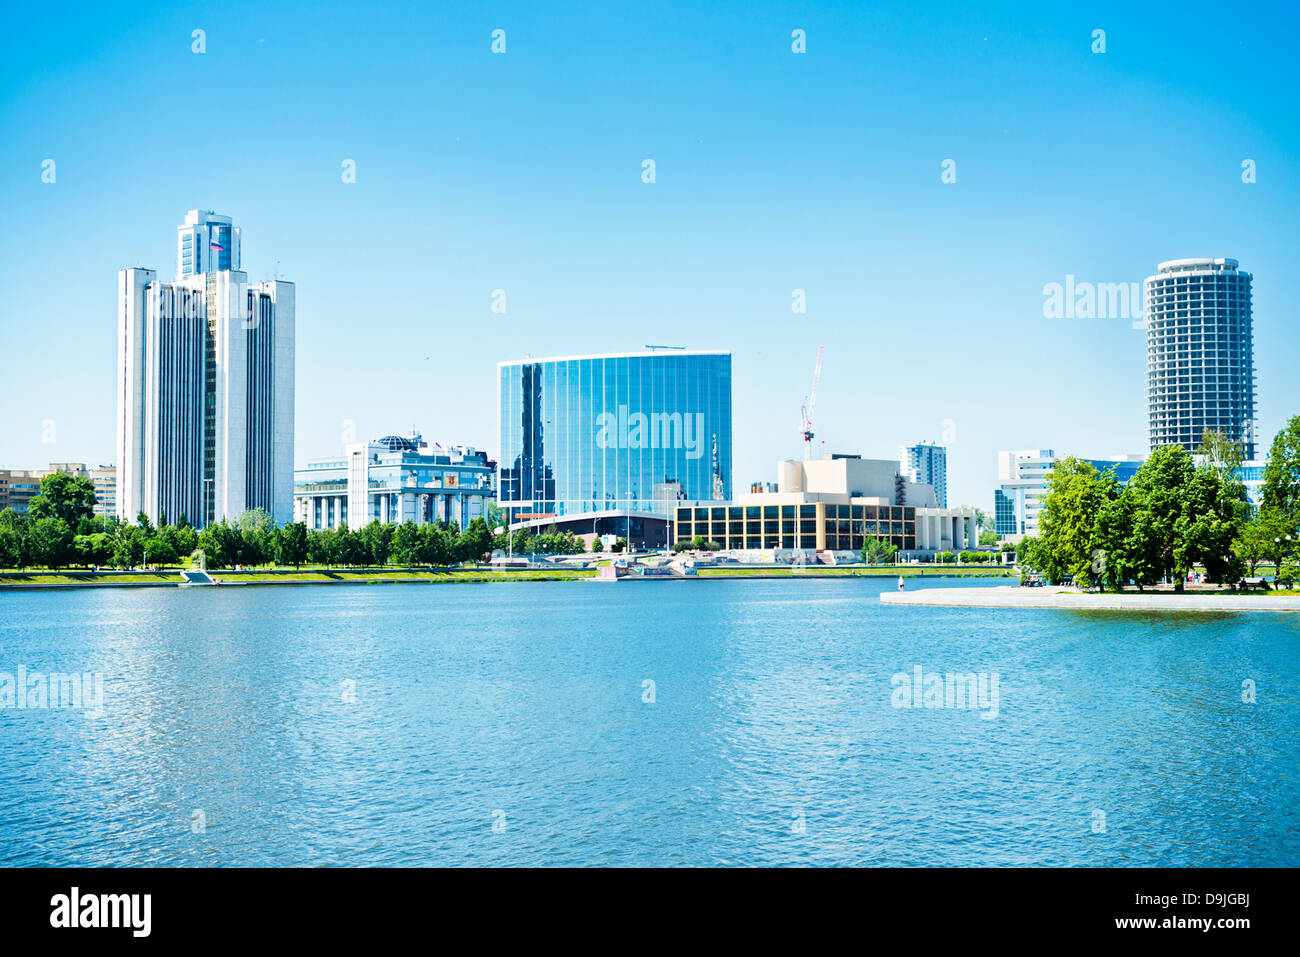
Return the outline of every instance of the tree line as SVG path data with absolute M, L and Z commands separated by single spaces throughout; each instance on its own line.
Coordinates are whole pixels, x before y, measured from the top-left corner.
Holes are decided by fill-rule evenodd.
M 1261 562 L 1274 565 L 1278 581 L 1292 581 L 1300 575 L 1297 563 L 1300 540 L 1300 416 L 1294 416 L 1274 439 L 1266 463 L 1259 505 L 1252 508 L 1241 476 L 1242 448 L 1218 432 L 1206 431 L 1196 456 L 1176 444 L 1157 448 L 1129 482 L 1121 487 L 1112 469 L 1101 473 L 1088 463 L 1070 457 L 1056 464 L 1049 475 L 1039 518 L 1039 535 L 1022 540 L 1016 552 L 1021 565 L 1056 582 L 1071 579 L 1082 586 L 1120 590 L 1130 583 L 1141 589 L 1172 579 L 1179 592 L 1192 569 L 1201 568 L 1210 583 L 1234 583 L 1255 573 Z
M 320 565 L 332 566 L 419 565 L 448 565 L 487 558 L 494 548 L 507 548 L 507 536 L 493 536 L 484 518 L 475 518 L 463 530 L 454 523 L 430 525 L 372 523 L 360 529 L 313 530 L 298 521 L 278 526 L 263 509 L 249 510 L 233 522 L 221 520 L 198 532 L 182 514 L 172 523 L 163 515 L 155 525 L 141 512 L 134 523 L 94 515 L 95 495 L 92 481 L 55 472 L 42 478 L 40 493 L 32 498 L 25 514 L 8 507 L 0 513 L 0 568 L 44 567 L 54 569 L 76 566 L 134 568 L 177 564 L 186 558 L 201 559 L 207 568 Z M 536 536 L 514 535 L 516 552 L 528 548 L 560 554 L 583 550 L 581 541 L 568 532 Z

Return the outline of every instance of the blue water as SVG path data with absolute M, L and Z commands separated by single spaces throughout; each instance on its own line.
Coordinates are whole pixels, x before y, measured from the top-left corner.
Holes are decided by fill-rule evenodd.
M 1300 865 L 1300 614 L 1140 614 L 881 606 L 877 597 L 892 581 L 805 579 L 774 581 L 408 585 L 0 593 L 0 671 L 102 671 L 106 679 L 103 714 L 0 708 L 0 863 L 7 865 L 1228 865 Z M 999 673 L 999 713 L 989 721 L 977 710 L 893 708 L 891 675 L 924 670 Z M 1254 679 L 1258 702 L 1242 703 L 1241 684 Z

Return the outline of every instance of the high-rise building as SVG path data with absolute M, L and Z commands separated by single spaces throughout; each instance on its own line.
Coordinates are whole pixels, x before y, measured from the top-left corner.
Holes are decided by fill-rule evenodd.
M 641 522 L 655 519 L 664 526 L 679 500 L 727 500 L 732 492 L 731 354 L 724 352 L 654 349 L 635 353 L 518 360 L 499 364 L 500 468 L 499 501 L 513 523 L 545 523 L 583 517 L 587 532 L 610 524 L 591 525 L 593 520 L 620 520 L 618 533 L 642 540 Z
M 1239 271 L 1236 259 L 1178 259 L 1159 264 L 1157 274 L 1146 279 L 1145 296 L 1148 365 L 1147 384 L 1150 449 L 1176 443 L 1195 453 L 1206 430 L 1220 431 L 1233 441 L 1241 443 L 1247 460 L 1255 459 L 1255 400 L 1252 325 L 1252 274 Z
M 177 280 L 161 283 L 152 269 L 132 268 L 119 271 L 118 342 L 117 515 L 132 520 L 142 510 L 154 521 L 186 518 L 197 528 L 223 518 L 236 519 L 247 509 L 262 508 L 280 523 L 293 519 L 293 467 L 295 284 L 281 280 L 250 284 L 239 265 L 239 230 L 226 218 L 192 209 L 179 229 Z
M 206 272 L 238 271 L 241 265 L 240 246 L 240 229 L 234 226 L 230 217 L 218 215 L 210 211 L 191 210 L 187 213 L 185 222 L 178 227 L 178 280 Z
M 900 473 L 907 480 L 913 483 L 929 485 L 933 487 L 938 507 L 947 508 L 946 481 L 946 447 L 937 444 L 921 442 L 914 446 L 899 446 Z

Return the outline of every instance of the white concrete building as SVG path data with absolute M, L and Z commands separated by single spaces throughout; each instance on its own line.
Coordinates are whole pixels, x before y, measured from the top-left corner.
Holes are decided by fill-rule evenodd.
M 1157 274 L 1145 280 L 1148 361 L 1147 384 L 1149 440 L 1151 450 L 1167 444 L 1178 444 L 1195 453 L 1206 430 L 1215 430 L 1242 444 L 1246 461 L 1257 457 L 1252 318 L 1252 275 L 1239 270 L 1237 260 L 1201 258 L 1161 262 Z
M 194 271 L 198 266 L 238 265 L 238 231 L 226 218 L 193 210 L 179 228 L 178 278 L 173 283 L 160 283 L 154 270 L 133 267 L 119 272 L 118 315 L 117 515 L 131 521 L 142 510 L 154 521 L 176 521 L 182 514 L 197 528 L 221 519 L 235 520 L 247 509 L 262 508 L 279 523 L 291 520 L 293 512 L 295 286 L 287 281 L 249 283 L 246 274 L 234 268 Z
M 1008 450 L 998 452 L 998 487 L 994 492 L 994 530 L 1002 538 L 1037 535 L 1039 528 L 1039 520 L 1047 490 L 1048 478 L 1059 457 L 1052 449 L 1034 450 Z M 1120 484 L 1126 484 L 1137 472 L 1147 457 L 1132 454 L 1104 459 L 1080 459 L 1100 472 L 1113 471 Z
M 486 518 L 495 493 L 496 464 L 485 453 L 468 446 L 430 447 L 417 432 L 409 436 L 388 435 L 370 442 L 347 445 L 343 456 L 312 460 L 295 473 L 294 519 L 316 530 L 346 527 L 356 531 L 373 521 L 384 523 L 454 523 L 463 529 L 476 518 Z

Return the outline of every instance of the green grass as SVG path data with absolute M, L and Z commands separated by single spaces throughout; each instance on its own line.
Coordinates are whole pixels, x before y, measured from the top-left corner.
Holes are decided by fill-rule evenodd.
M 595 571 L 583 569 L 525 569 L 510 571 L 453 568 L 449 569 L 388 569 L 381 571 L 317 570 L 304 569 L 297 572 L 249 572 L 211 571 L 210 574 L 221 582 L 277 583 L 368 582 L 482 582 L 505 581 L 570 580 L 594 577 Z
M 579 569 L 525 569 L 509 571 L 467 568 L 433 569 L 415 569 L 395 568 L 382 570 L 310 569 L 305 567 L 300 570 L 264 571 L 245 571 L 213 570 L 209 573 L 221 583 L 288 584 L 346 582 L 465 582 L 574 580 L 596 576 L 595 570 Z M 0 576 L 0 586 L 139 584 L 153 583 L 180 584 L 182 580 L 178 570 L 153 572 L 111 573 L 68 571 L 52 573 L 11 573 Z
M 125 573 L 109 574 L 69 570 L 64 572 L 34 574 L 26 573 L 7 573 L 0 577 L 0 585 L 81 584 L 108 583 L 134 584 L 162 582 L 172 584 L 180 581 L 179 571 Z

